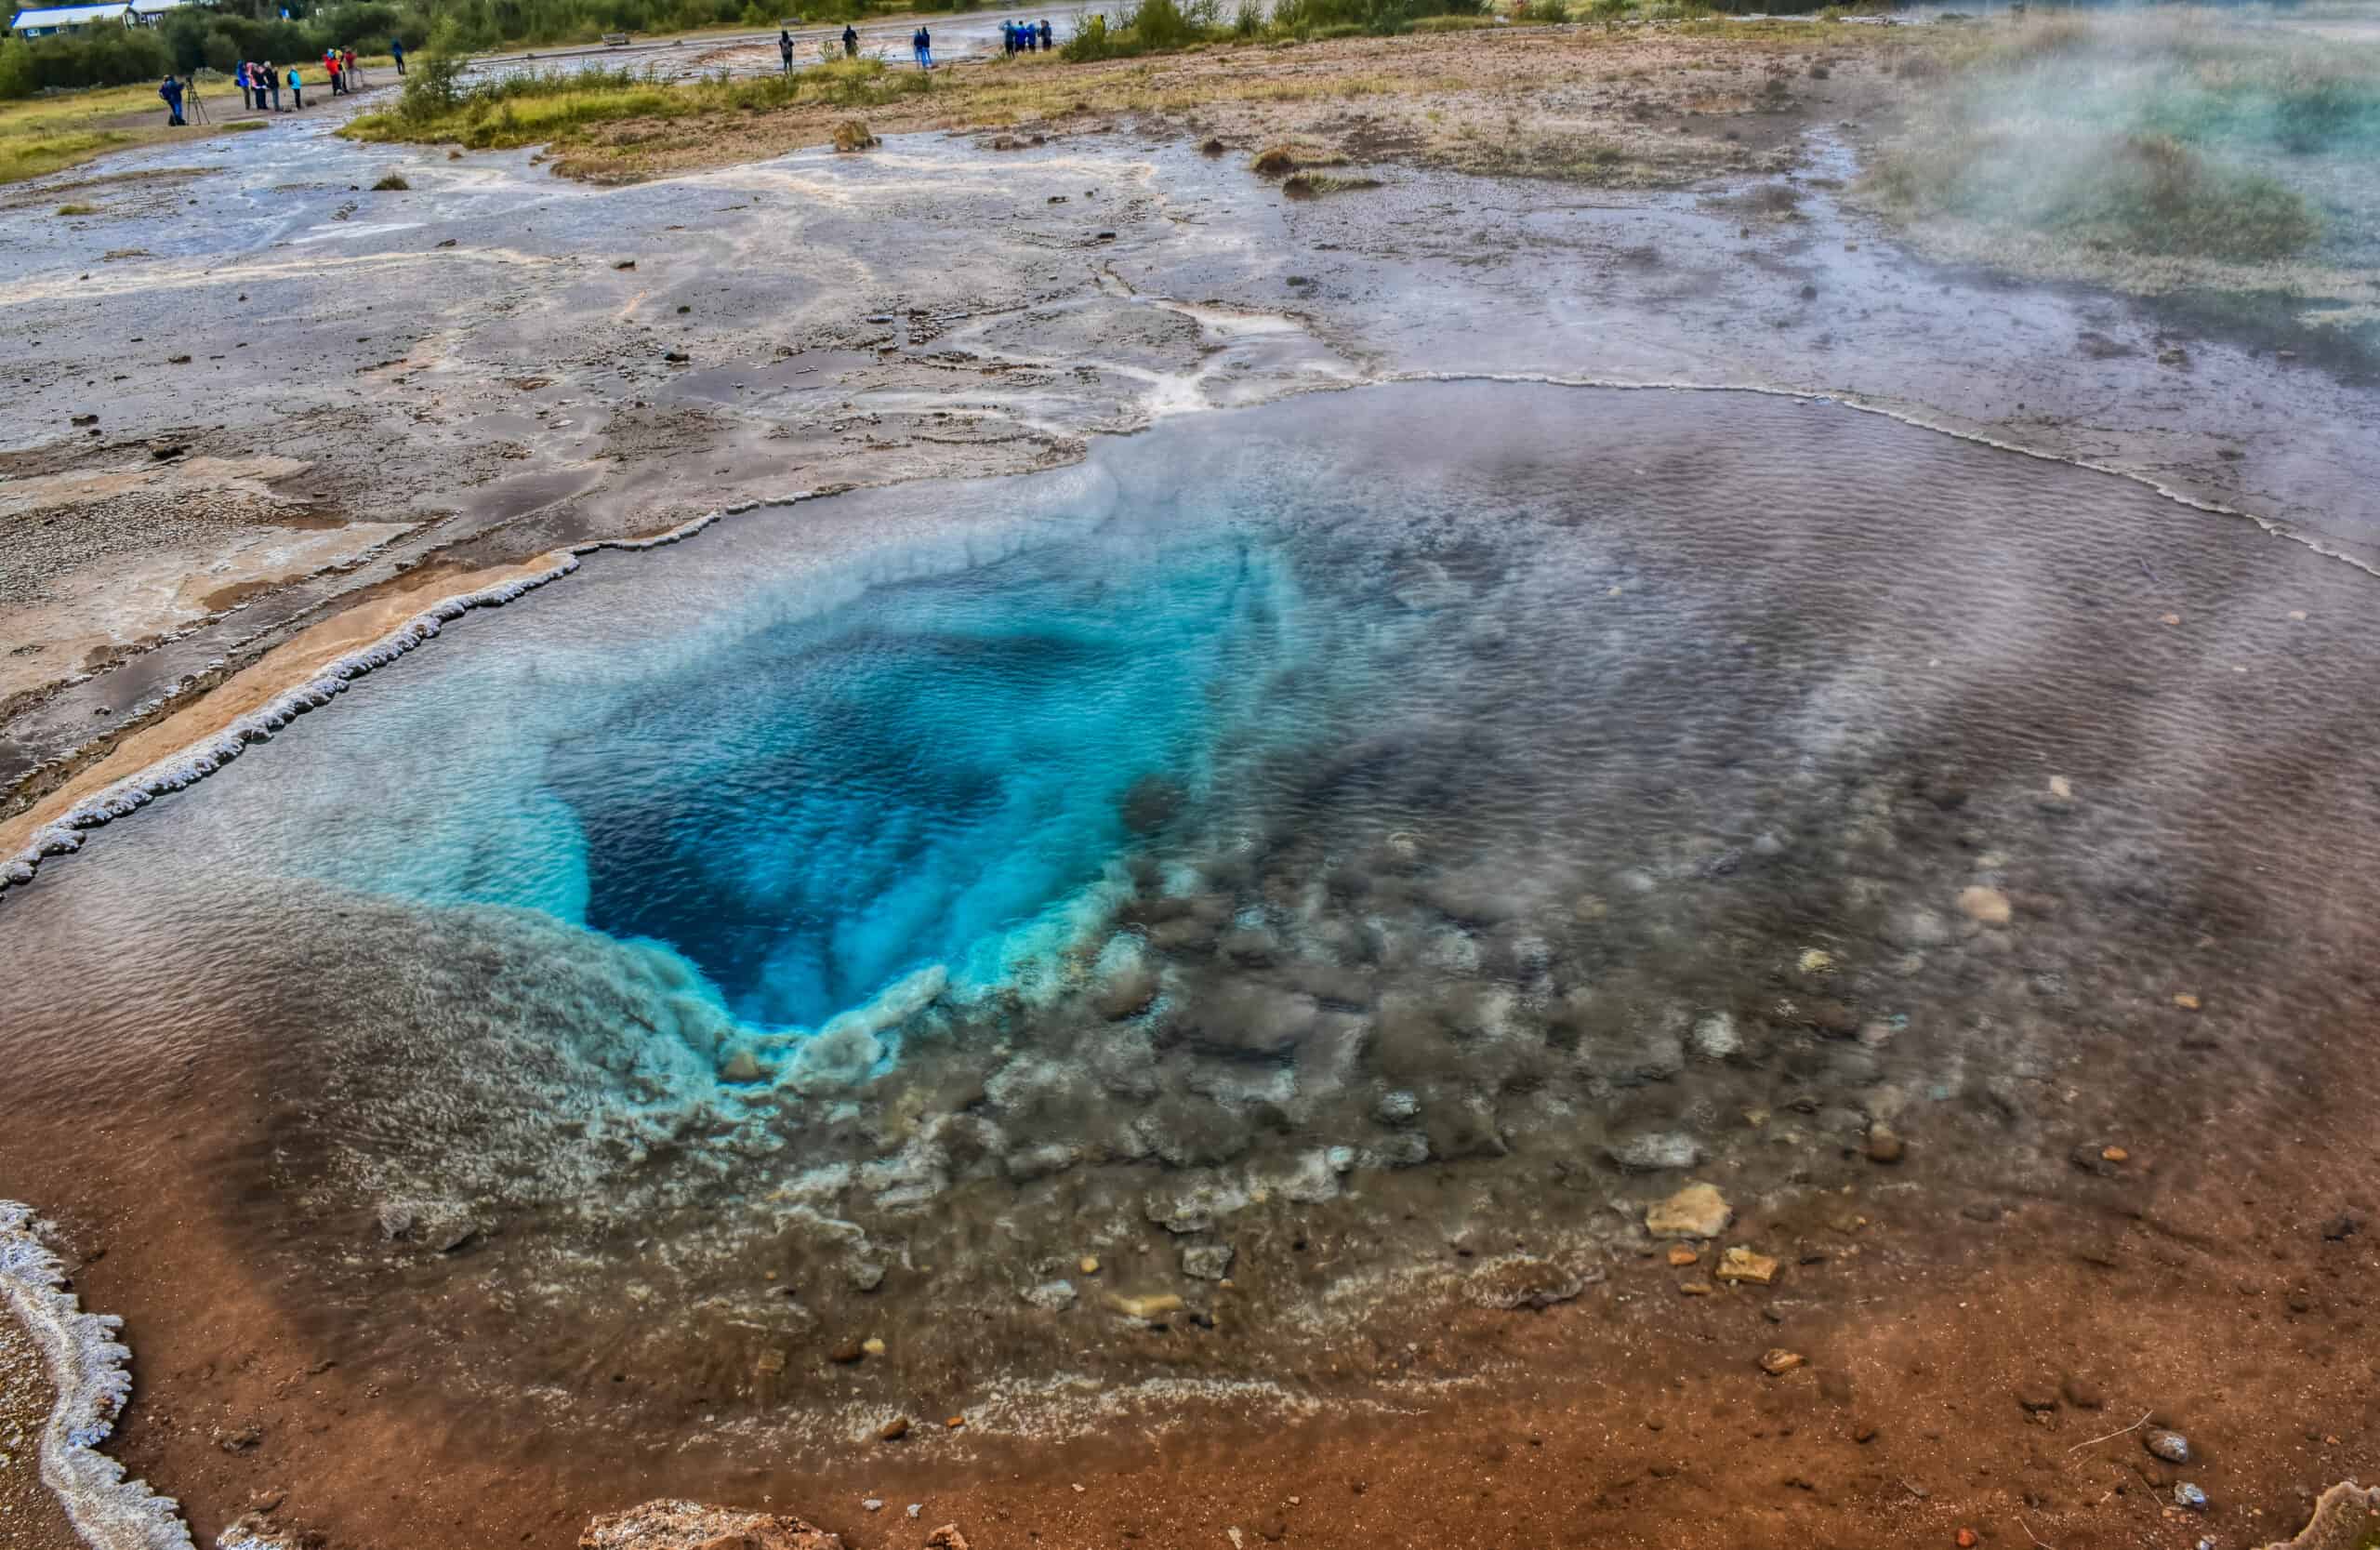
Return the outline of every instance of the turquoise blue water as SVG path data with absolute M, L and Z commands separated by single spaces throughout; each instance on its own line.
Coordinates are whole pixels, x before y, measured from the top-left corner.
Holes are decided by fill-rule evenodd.
M 551 748 L 544 762 L 551 824 L 527 832 L 527 867 L 497 855 L 480 891 L 562 913 L 612 935 L 666 941 L 701 968 L 742 1022 L 814 1027 L 912 972 L 941 964 L 965 985 L 997 982 L 1012 956 L 1064 935 L 1064 904 L 1093 888 L 1130 836 L 1127 797 L 1210 790 L 1218 735 L 1250 710 L 1243 685 L 1289 650 L 1277 624 L 1300 606 L 1299 583 L 1280 556 L 1231 533 L 1162 550 L 1134 546 L 1110 532 L 1050 546 L 958 575 L 885 587 L 828 614 L 776 625 L 638 685 Z M 537 869 L 533 854 L 556 841 L 575 854 L 569 868 Z M 536 875 L 540 892 L 525 898 L 507 879 Z
M 1514 1251 L 1596 1268 L 1634 1259 L 1645 1205 L 1699 1177 L 1772 1237 L 1805 1201 L 1887 1186 L 2028 1201 L 2106 1185 L 2069 1160 L 2086 1141 L 2189 1159 L 2204 1134 L 2294 1134 L 2310 1091 L 2357 1096 L 2379 938 L 2380 753 L 2368 733 L 2380 641 L 2369 576 L 2133 485 L 1821 405 L 1760 397 L 1413 384 L 1189 417 L 1032 478 L 910 485 L 747 513 L 652 553 L 607 554 L 505 608 L 482 611 L 194 787 L 143 808 L 0 900 L 0 1168 L 172 1181 L 237 1244 L 287 1247 L 285 1289 L 348 1360 L 472 1365 L 437 1402 L 479 1416 L 504 1389 L 678 1426 L 742 1407 L 814 1407 L 845 1453 L 855 1409 L 965 1413 L 1008 1375 L 1119 1387 L 1151 1373 L 1338 1382 L 1339 1340 L 1436 1316 L 1378 1301 L 1416 1269 Z M 1162 1346 L 1103 1300 L 1108 1290 L 1183 1299 Z M 833 1363 L 844 1337 L 877 1331 L 890 1359 Z M 1911 1148 L 1888 1176 L 1864 1152 L 1882 1125 Z

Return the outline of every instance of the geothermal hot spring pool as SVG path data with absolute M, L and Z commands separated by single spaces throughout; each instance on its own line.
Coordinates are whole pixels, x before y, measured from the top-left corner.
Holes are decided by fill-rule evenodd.
M 873 490 L 741 515 L 667 550 L 607 555 L 505 609 L 483 611 L 199 785 L 112 828 L 0 900 L 11 1163 L 153 1179 L 286 1266 L 272 1293 L 344 1353 L 430 1374 L 419 1395 L 518 1396 L 586 1424 L 753 1425 L 842 1438 L 897 1399 L 1024 1427 L 1161 1380 L 1347 1393 L 1395 1371 L 1383 1325 L 1419 1307 L 1567 1294 L 1646 1250 L 1643 1207 L 1696 1178 L 1769 1212 L 1867 1178 L 1879 1126 L 1906 1138 L 1943 1202 L 2072 1187 L 2074 1147 L 2109 1130 L 2170 1134 L 2295 1102 L 2327 1035 L 2369 1016 L 2380 817 L 2370 687 L 2380 681 L 2380 591 L 2350 566 L 2121 480 L 1966 443 L 1821 401 L 1476 383 L 1379 387 L 1173 421 L 1046 475 Z M 210 1061 L 244 1073 L 205 1121 L 142 1122 Z

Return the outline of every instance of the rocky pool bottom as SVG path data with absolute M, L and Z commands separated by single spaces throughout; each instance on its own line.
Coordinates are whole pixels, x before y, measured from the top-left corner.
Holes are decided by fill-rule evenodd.
M 0 1159 L 13 1175 L 168 1177 L 277 1267 L 268 1295 L 337 1359 L 471 1436 L 540 1424 L 819 1457 L 906 1423 L 1047 1437 L 1175 1403 L 1348 1405 L 1478 1373 L 1416 1359 L 1431 1319 L 1589 1297 L 1618 1318 L 1686 1318 L 1695 1300 L 1814 1296 L 1885 1196 L 1986 1225 L 2022 1199 L 2100 1208 L 2201 1188 L 2211 1145 L 2368 1106 L 2373 947 L 2380 774 L 2367 708 L 2380 643 L 2368 576 L 2123 482 L 1934 435 L 1818 401 L 1501 384 L 1404 384 L 1169 424 L 1054 476 L 871 492 L 740 518 L 664 553 L 610 558 L 441 641 L 7 898 Z M 1693 1182 L 1713 1186 L 1734 1218 L 1693 1264 L 1672 1266 L 1646 1212 Z M 939 880 L 889 925 L 858 879 L 891 856 Z M 1767 1285 L 1715 1278 L 1732 1246 L 1777 1262 Z M 226 1059 L 255 1073 L 245 1093 L 186 1090 Z

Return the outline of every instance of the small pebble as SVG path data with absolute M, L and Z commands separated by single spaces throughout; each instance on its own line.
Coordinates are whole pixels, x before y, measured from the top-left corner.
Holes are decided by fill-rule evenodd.
M 863 1501 L 862 1504 L 865 1510 L 872 1513 L 880 1511 L 885 1504 L 881 1499 L 868 1498 Z
M 2209 1500 L 2204 1490 L 2194 1483 L 2182 1481 L 2174 1488 L 2174 1499 L 2176 1505 L 2192 1511 L 2205 1511 L 2209 1505 Z
M 2176 1464 L 2188 1463 L 2191 1457 L 2188 1441 L 2182 1434 L 2168 1430 L 2153 1430 L 2145 1435 L 2144 1447 L 2154 1456 Z

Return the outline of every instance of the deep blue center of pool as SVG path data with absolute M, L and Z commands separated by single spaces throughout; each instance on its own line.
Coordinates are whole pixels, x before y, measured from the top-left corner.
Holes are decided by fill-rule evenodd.
M 619 937 L 662 939 L 702 968 L 743 1021 L 813 1027 L 914 970 L 935 964 L 992 978 L 1004 940 L 1099 878 L 1132 833 L 1166 810 L 1147 794 L 1199 787 L 1229 676 L 1245 670 L 1288 584 L 1282 571 L 1242 544 L 1221 542 L 1144 564 L 1114 549 L 1069 543 L 948 576 L 873 589 L 861 604 L 759 630 L 733 651 L 645 682 L 550 753 L 549 780 L 585 834 L 588 925 Z

